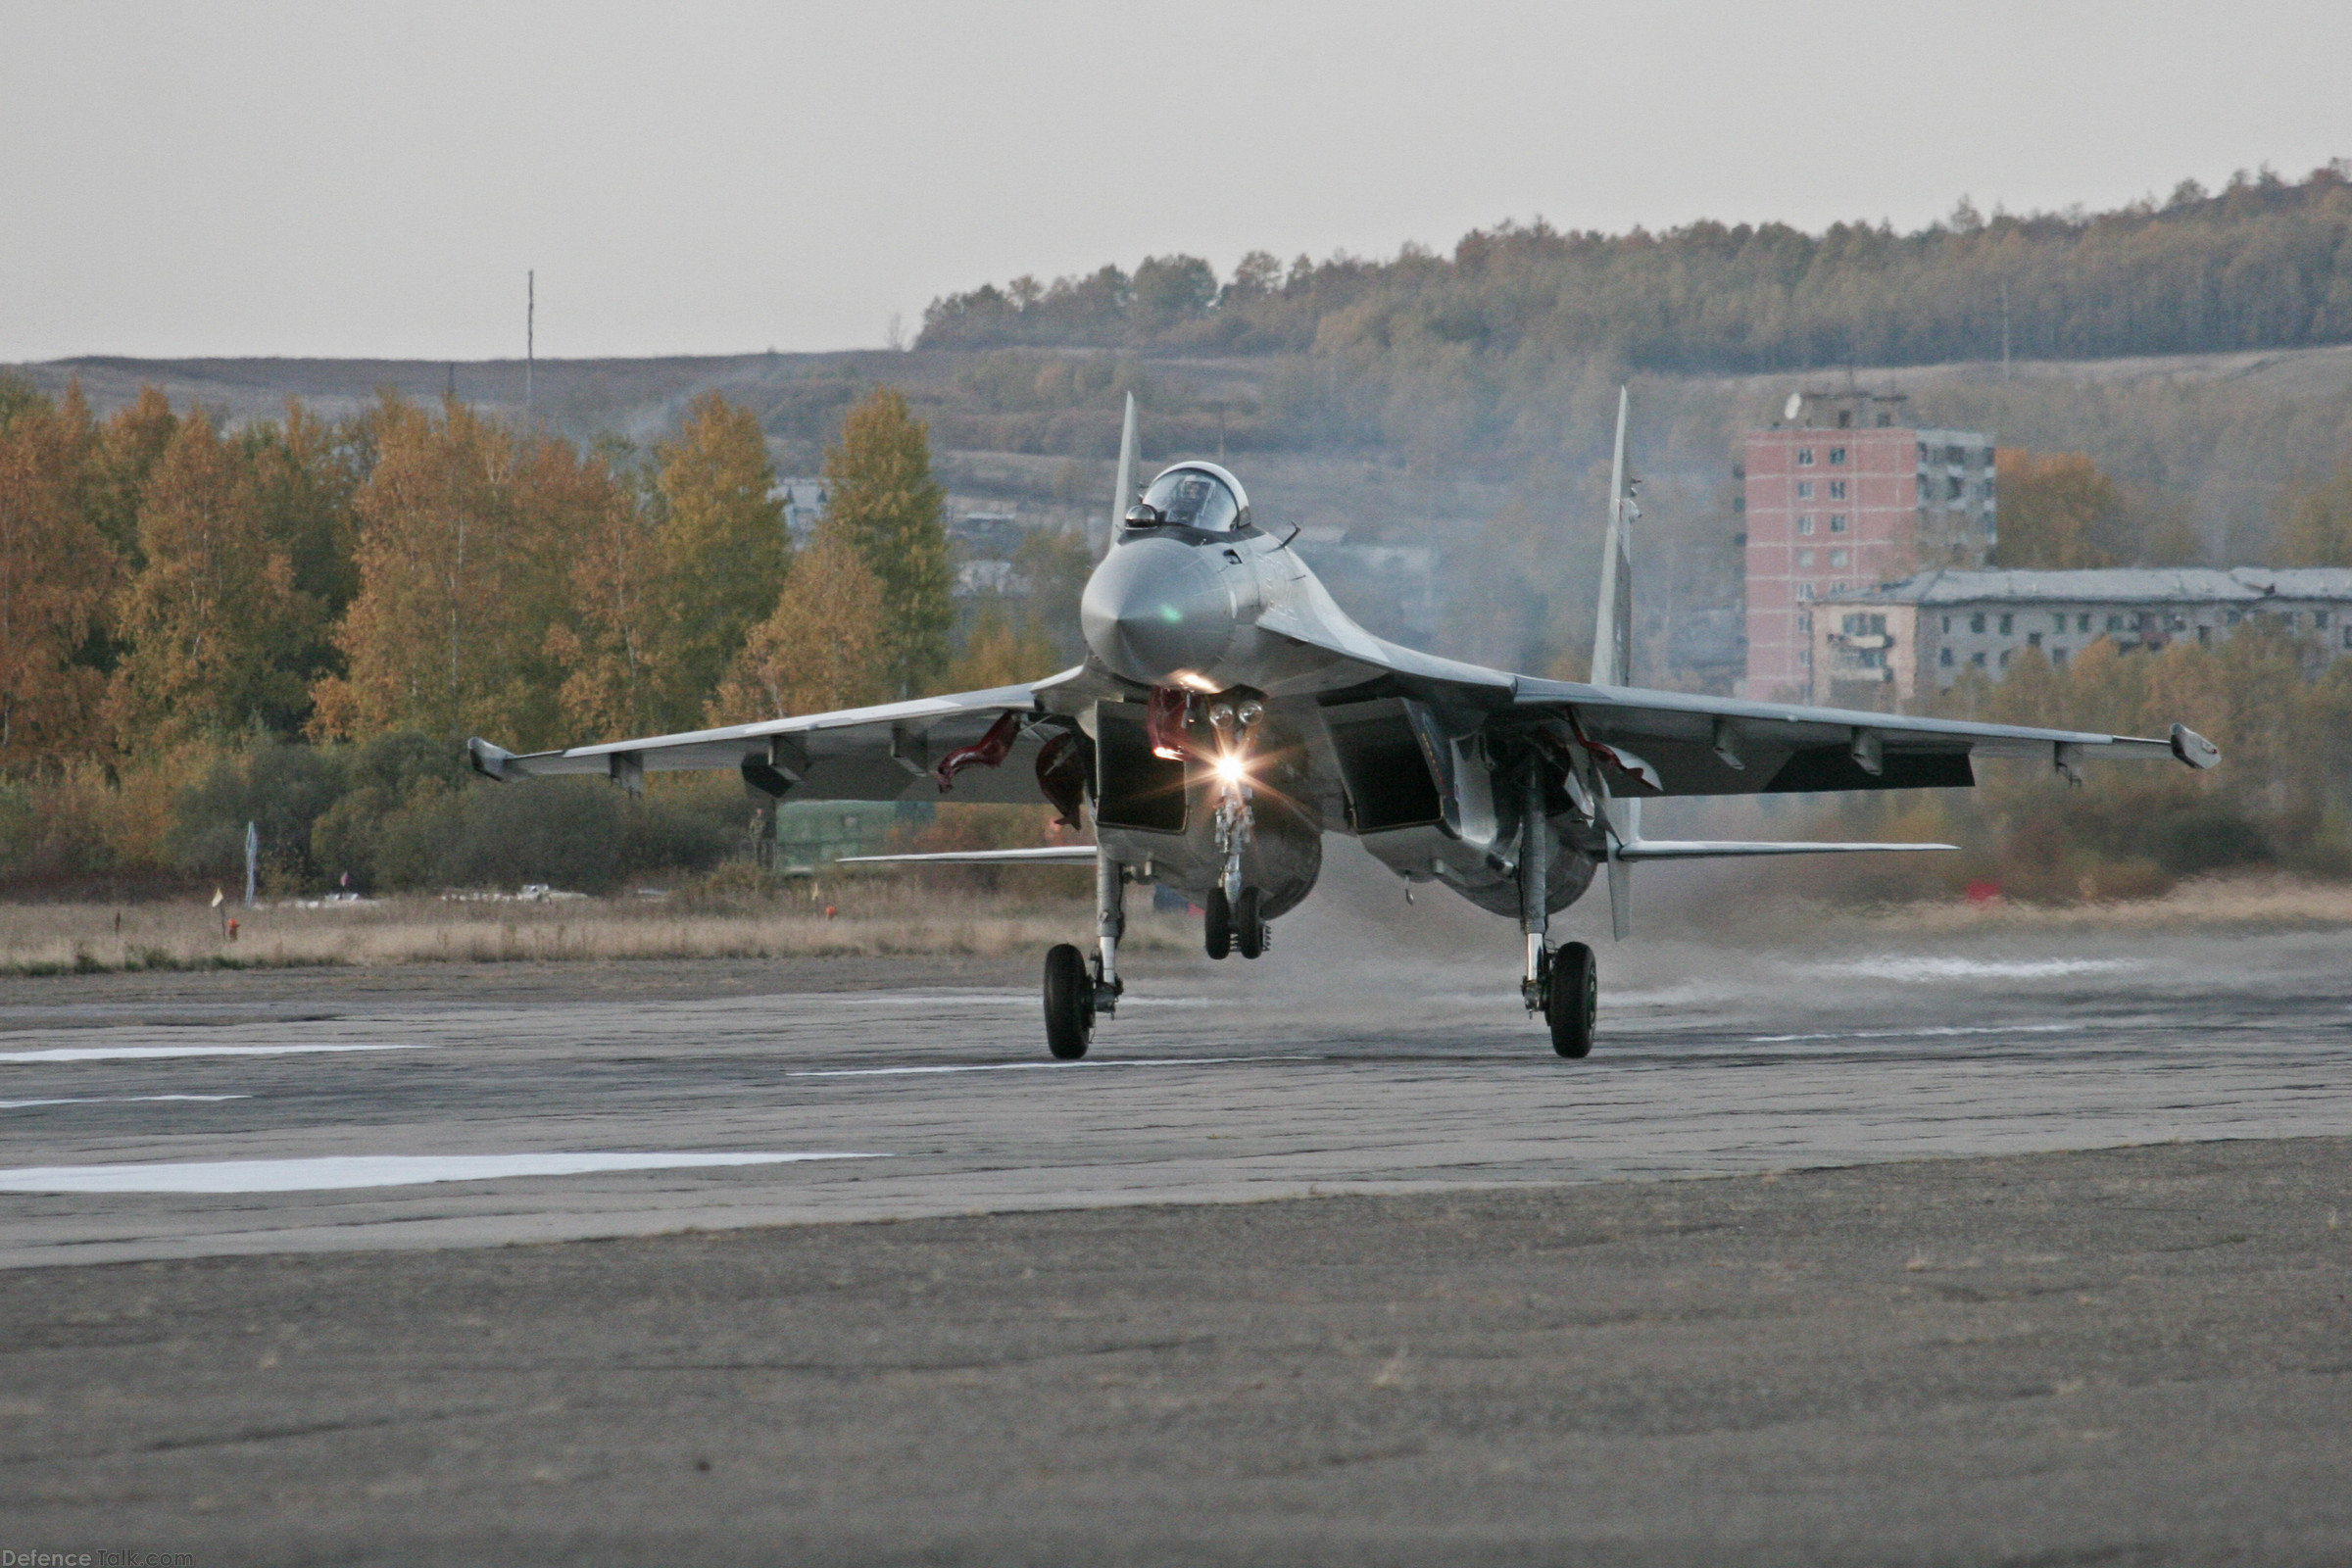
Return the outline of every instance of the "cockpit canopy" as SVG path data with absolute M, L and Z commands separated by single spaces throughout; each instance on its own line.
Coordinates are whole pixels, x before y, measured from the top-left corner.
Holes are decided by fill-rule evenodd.
M 1143 526 L 1168 524 L 1209 532 L 1226 532 L 1249 524 L 1249 502 L 1237 478 L 1220 466 L 1205 463 L 1185 463 L 1163 471 L 1146 490 L 1142 506 L 1152 509 L 1152 516 L 1140 519 L 1131 514 L 1131 523 Z

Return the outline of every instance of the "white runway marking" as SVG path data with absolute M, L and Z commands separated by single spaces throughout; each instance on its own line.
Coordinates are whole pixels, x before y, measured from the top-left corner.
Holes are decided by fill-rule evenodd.
M 1983 959 L 1951 956 L 1888 956 L 1809 966 L 1809 973 L 1901 980 L 1992 978 L 2025 979 L 2126 972 L 2146 967 L 2142 960 L 2087 957 L 2026 959 Z
M 124 1103 L 169 1102 L 218 1102 L 253 1098 L 246 1094 L 209 1095 L 187 1094 L 163 1094 L 138 1096 L 69 1098 L 14 1101 L 0 1101 L 0 1110 L 68 1104 Z
M 434 1049 L 422 1044 L 400 1043 L 390 1044 L 205 1045 L 73 1047 L 0 1053 L 0 1062 L 33 1062 L 260 1055 L 319 1053 L 354 1053 Z
M 0 1170 L 0 1190 L 17 1192 L 234 1194 L 317 1191 L 626 1171 L 891 1157 L 869 1152 L 550 1152 L 510 1154 L 333 1156 L 255 1160 L 31 1167 Z
M 795 1070 L 785 1076 L 824 1078 L 839 1077 L 925 1075 L 1020 1070 L 1058 1070 L 1074 1068 L 1142 1067 L 1181 1066 L 1295 1058 L 1237 1056 L 1213 1058 L 1154 1058 L 1120 1060 L 1030 1061 L 996 1063 L 880 1067 L 876 1068 Z
M 1883 1040 L 1916 1038 L 1940 1038 L 1964 1036 L 2078 1032 L 2096 1026 L 2093 1021 L 1972 1026 L 1942 1026 L 1896 1030 L 1795 1034 L 1747 1037 L 1746 1043 L 1765 1044 L 1818 1042 L 1843 1040 Z

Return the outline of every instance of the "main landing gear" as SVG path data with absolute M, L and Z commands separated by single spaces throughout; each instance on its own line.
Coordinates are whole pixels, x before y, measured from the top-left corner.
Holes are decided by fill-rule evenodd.
M 1522 928 L 1527 950 L 1521 994 L 1529 1010 L 1543 1015 L 1557 1055 L 1575 1060 L 1588 1056 L 1592 1047 L 1597 1004 L 1597 969 L 1592 950 L 1582 942 L 1569 942 L 1554 950 L 1547 947 L 1548 877 L 1553 848 L 1548 824 L 1545 781 L 1540 760 L 1531 759 L 1523 778 L 1522 826 L 1519 859 Z
M 1125 866 L 1099 852 L 1097 865 L 1098 954 L 1090 960 L 1074 944 L 1055 945 L 1045 956 L 1043 999 L 1049 1052 L 1055 1059 L 1076 1060 L 1086 1055 L 1097 1017 L 1113 1013 L 1124 987 L 1116 972 L 1116 945 L 1123 935 Z

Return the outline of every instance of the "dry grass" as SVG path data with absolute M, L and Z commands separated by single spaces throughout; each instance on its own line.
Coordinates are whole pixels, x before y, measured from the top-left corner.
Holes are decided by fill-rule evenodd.
M 873 881 L 827 889 L 838 915 L 827 919 L 824 903 L 802 897 L 714 900 L 568 900 L 547 904 L 445 902 L 434 898 L 396 898 L 355 906 L 309 907 L 282 904 L 216 911 L 199 901 L 124 905 L 0 905 L 0 974 L 49 974 L 125 970 L 481 962 L 819 956 L 939 954 L 989 955 L 1038 950 L 1059 941 L 1088 941 L 1094 924 L 1088 904 Z M 1152 914 L 1148 898 L 1130 900 L 1128 949 L 1156 952 L 1192 946 L 1196 936 L 1184 918 Z M 223 911 L 240 923 L 236 941 L 223 936 Z
M 1910 904 L 1871 912 L 1872 923 L 1933 933 L 2044 929 L 2124 931 L 2197 928 L 2243 929 L 2320 928 L 2352 925 L 2352 886 L 2308 881 L 2278 873 L 2243 873 L 2194 879 L 2153 898 L 2044 905 L 1998 899 L 1976 903 L 1954 900 Z

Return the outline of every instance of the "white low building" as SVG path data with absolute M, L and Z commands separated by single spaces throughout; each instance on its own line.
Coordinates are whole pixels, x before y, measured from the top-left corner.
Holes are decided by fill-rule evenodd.
M 2060 666 L 2102 638 L 2127 652 L 2160 649 L 2179 640 L 2212 644 L 2254 617 L 2267 617 L 2298 635 L 2314 638 L 2332 658 L 2352 652 L 2352 568 L 2235 567 L 2060 570 L 1931 570 L 1905 580 L 1838 593 L 1815 602 L 1808 612 L 1805 696 L 1818 703 L 1860 700 L 1874 692 L 1905 703 L 1922 691 L 1947 689 L 1969 668 L 1996 676 L 2026 649 L 2034 649 Z

